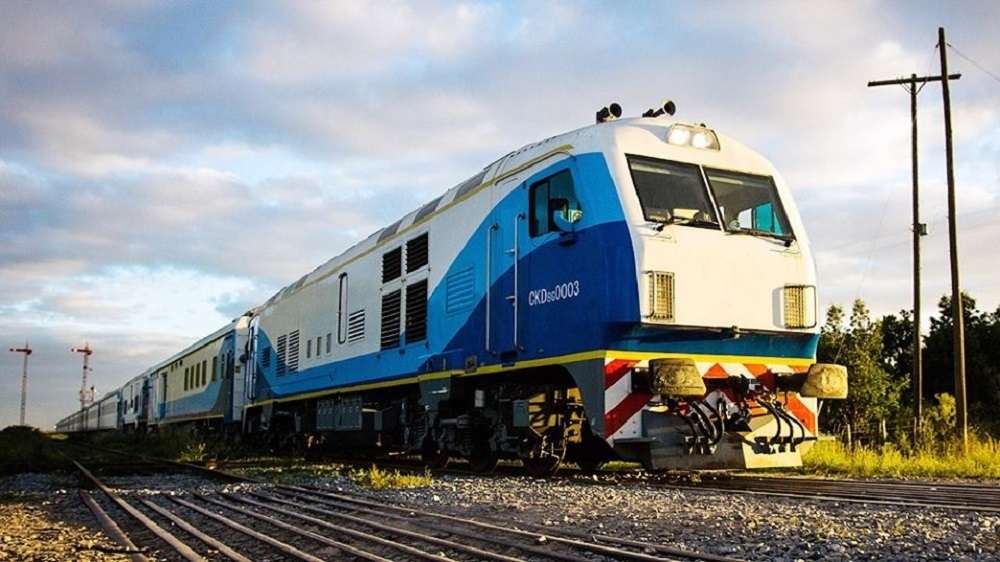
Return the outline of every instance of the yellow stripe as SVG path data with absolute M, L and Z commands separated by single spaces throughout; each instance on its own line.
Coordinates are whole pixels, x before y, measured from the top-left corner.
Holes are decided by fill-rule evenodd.
M 176 423 L 193 421 L 210 419 L 223 418 L 223 414 L 214 414 L 210 415 L 196 415 L 172 418 L 164 418 L 153 425 L 165 425 L 173 423 Z
M 532 159 L 490 180 L 484 182 L 461 197 L 454 200 L 425 217 L 419 222 L 415 222 L 382 241 L 378 241 L 374 246 L 341 264 L 337 269 L 327 272 L 304 284 L 299 289 L 282 296 L 285 298 L 334 275 L 340 272 L 350 264 L 387 245 L 397 238 L 419 226 L 426 223 L 438 215 L 477 194 L 484 189 L 502 181 L 535 165 L 559 153 L 567 153 L 574 148 L 571 144 L 564 144 Z
M 793 366 L 802 365 L 810 365 L 816 361 L 811 358 L 799 358 L 672 353 L 641 352 L 609 350 L 595 350 L 542 359 L 517 362 L 511 365 L 494 364 L 480 366 L 475 372 L 469 373 L 462 370 L 446 370 L 392 380 L 361 384 L 317 391 L 261 401 L 245 405 L 244 409 L 274 403 L 288 402 L 346 393 L 419 383 L 423 381 L 440 379 L 452 376 L 461 377 L 481 376 L 506 371 L 513 371 L 536 367 L 598 359 L 619 359 L 642 360 L 661 358 L 689 358 L 695 361 L 705 362 L 757 364 L 776 364 Z
M 774 364 L 794 366 L 803 365 L 809 365 L 815 363 L 815 359 L 807 357 L 802 358 L 752 356 L 695 354 L 683 353 L 665 353 L 622 351 L 608 351 L 608 357 L 614 359 L 644 360 L 660 358 L 689 358 L 697 362 L 734 363 L 753 364 Z

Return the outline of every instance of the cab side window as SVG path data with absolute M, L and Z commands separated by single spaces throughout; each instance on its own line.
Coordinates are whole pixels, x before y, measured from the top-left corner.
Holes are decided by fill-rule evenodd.
M 580 205 L 575 193 L 573 179 L 569 170 L 563 170 L 547 178 L 532 184 L 529 194 L 529 211 L 530 215 L 529 228 L 530 235 L 534 237 L 560 230 L 556 224 L 554 217 L 558 214 L 568 221 L 572 212 L 580 210 Z

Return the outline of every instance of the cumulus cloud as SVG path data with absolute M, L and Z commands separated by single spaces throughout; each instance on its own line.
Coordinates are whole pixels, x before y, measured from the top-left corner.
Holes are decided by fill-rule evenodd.
M 337 3 L 202 5 L 108 2 L 6 5 L 0 23 L 0 285 L 0 336 L 13 343 L 29 337 L 40 347 L 33 359 L 49 384 L 39 423 L 51 423 L 74 403 L 79 364 L 65 349 L 90 338 L 104 390 L 214 328 L 354 243 L 520 145 L 589 123 L 595 108 L 617 100 L 633 115 L 669 96 L 678 102 L 679 118 L 709 123 L 766 154 L 790 181 L 815 246 L 824 304 L 864 296 L 880 314 L 908 306 L 909 271 L 909 120 L 904 91 L 866 89 L 867 80 L 936 70 L 935 29 L 943 21 L 953 45 L 988 69 L 1000 69 L 991 26 L 1000 16 L 996 3 L 968 3 L 957 9 L 930 4 L 745 5 L 684 7 L 654 4 L 429 2 Z M 991 219 L 1000 208 L 1000 97 L 994 81 L 957 54 L 951 66 L 964 74 L 953 90 L 964 282 L 984 306 L 996 306 L 1000 293 L 993 271 L 1000 231 Z M 931 302 L 948 289 L 940 89 L 932 85 L 921 94 L 921 166 L 925 220 L 932 231 L 925 244 L 925 298 Z M 16 356 L 0 358 L 0 399 L 16 403 Z M 0 426 L 11 421 L 15 408 L 0 407 Z

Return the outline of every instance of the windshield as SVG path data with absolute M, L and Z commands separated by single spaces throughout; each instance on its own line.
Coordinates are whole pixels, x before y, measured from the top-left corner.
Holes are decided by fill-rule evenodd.
M 741 232 L 770 235 L 783 238 L 792 238 L 792 233 L 773 181 L 771 177 L 716 170 L 706 168 L 705 173 L 727 230 L 733 232 Z
M 685 224 L 718 228 L 718 221 L 708 197 L 701 171 L 697 165 L 633 156 L 627 156 L 633 181 L 646 221 Z

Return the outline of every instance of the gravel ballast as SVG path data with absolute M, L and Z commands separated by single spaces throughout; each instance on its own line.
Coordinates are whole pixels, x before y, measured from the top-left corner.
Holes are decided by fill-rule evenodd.
M 94 517 L 78 497 L 76 480 L 68 477 L 43 474 L 22 474 L 0 479 L 0 561 L 104 561 L 129 560 L 128 555 L 120 553 L 121 547 L 111 541 L 97 527 Z
M 377 501 L 405 505 L 467 517 L 487 518 L 506 524 L 543 526 L 555 533 L 562 529 L 666 544 L 680 548 L 753 560 L 795 561 L 800 560 L 1000 560 L 1000 514 L 758 496 L 712 491 L 667 489 L 635 483 L 622 484 L 596 483 L 586 479 L 549 481 L 523 477 L 438 476 L 429 488 L 375 491 L 362 488 L 345 478 L 299 476 L 296 482 L 363 494 Z
M 402 505 L 531 529 L 532 525 L 558 531 L 583 532 L 666 544 L 674 547 L 753 560 L 795 561 L 800 560 L 1000 560 L 1000 514 L 758 496 L 702 490 L 665 489 L 636 482 L 618 484 L 579 479 L 539 480 L 521 476 L 436 476 L 431 487 L 372 491 L 343 476 L 298 474 L 290 482 L 366 496 L 380 503 Z M 29 474 L 0 479 L 0 560 L 125 560 L 125 556 L 96 527 L 93 518 L 76 495 L 77 480 L 66 476 Z M 245 493 L 258 487 L 252 484 L 219 484 L 183 474 L 108 478 L 108 483 L 126 499 L 150 498 L 166 507 L 165 496 L 228 492 Z

